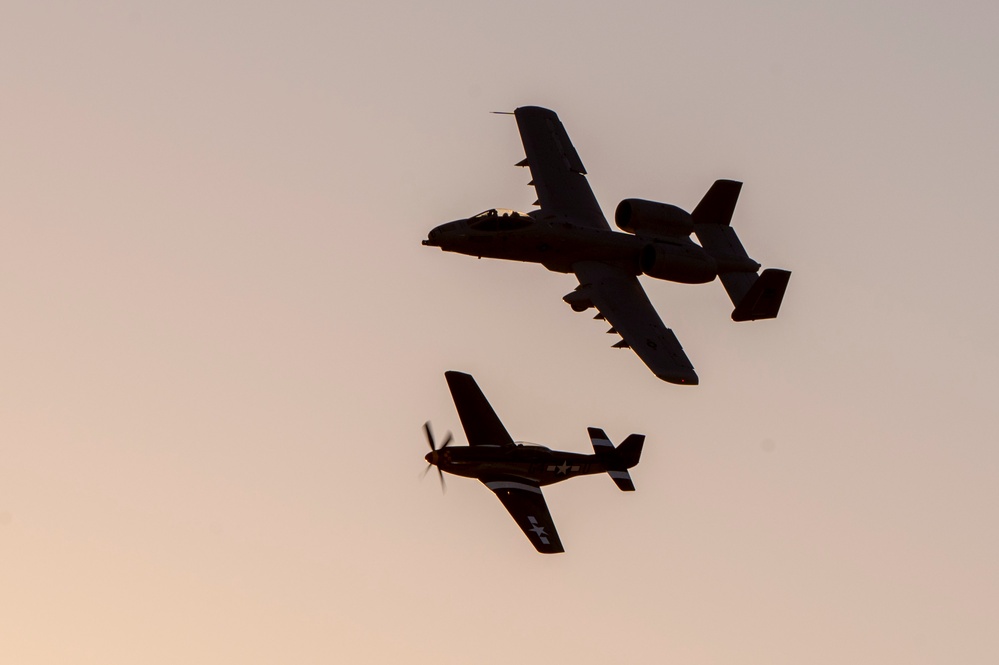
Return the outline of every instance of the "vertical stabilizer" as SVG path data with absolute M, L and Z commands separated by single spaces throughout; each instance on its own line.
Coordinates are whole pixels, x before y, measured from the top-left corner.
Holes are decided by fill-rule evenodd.
M 719 226 L 729 226 L 741 191 L 742 183 L 738 181 L 728 180 L 716 180 L 691 214 L 695 224 L 709 224 Z
M 790 271 L 775 269 L 766 269 L 760 276 L 743 274 L 732 274 L 721 278 L 731 296 L 732 292 L 724 279 L 728 278 L 748 276 L 752 278 L 752 282 L 736 304 L 731 316 L 734 321 L 740 321 L 776 318 L 791 275 Z

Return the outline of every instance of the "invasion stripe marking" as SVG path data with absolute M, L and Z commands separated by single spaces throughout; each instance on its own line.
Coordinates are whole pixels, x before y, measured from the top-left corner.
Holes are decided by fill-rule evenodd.
M 524 483 L 512 481 L 491 481 L 485 483 L 488 488 L 494 491 L 501 489 L 509 489 L 530 491 L 539 494 L 543 494 L 540 488 Z

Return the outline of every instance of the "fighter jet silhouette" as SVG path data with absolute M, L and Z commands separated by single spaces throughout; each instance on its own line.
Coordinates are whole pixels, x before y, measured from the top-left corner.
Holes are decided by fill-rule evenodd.
M 562 299 L 576 311 L 597 308 L 596 318 L 608 320 L 611 332 L 622 336 L 615 348 L 632 348 L 657 377 L 670 383 L 695 385 L 699 379 L 674 333 L 663 324 L 637 279 L 638 274 L 679 283 L 704 283 L 719 278 L 733 303 L 732 319 L 739 321 L 776 318 L 791 272 L 772 268 L 757 274 L 761 264 L 749 257 L 730 224 L 742 183 L 730 180 L 717 180 L 690 214 L 674 205 L 638 199 L 625 199 L 616 207 L 615 222 L 624 233 L 612 232 L 588 184 L 585 169 L 556 113 L 540 107 L 521 107 L 514 112 L 527 157 L 517 166 L 529 166 L 540 209 L 527 214 L 494 208 L 469 218 L 444 224 L 432 229 L 422 244 L 472 256 L 540 263 L 553 272 L 574 273 L 580 285 Z M 690 240 L 693 232 L 701 244 Z

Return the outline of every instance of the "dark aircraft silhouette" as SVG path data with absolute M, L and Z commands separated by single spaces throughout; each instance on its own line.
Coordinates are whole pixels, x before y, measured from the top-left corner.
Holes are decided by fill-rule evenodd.
M 638 464 L 645 436 L 632 433 L 616 449 L 601 428 L 587 428 L 595 454 L 591 455 L 553 450 L 541 445 L 514 442 L 472 377 L 464 373 L 448 371 L 445 376 L 469 444 L 461 447 L 451 447 L 452 436 L 447 434 L 440 447 L 436 447 L 429 421 L 424 427 L 431 451 L 425 457 L 428 464 L 437 467 L 442 487 L 444 483 L 443 472 L 478 479 L 494 492 L 537 550 L 542 553 L 560 553 L 564 550 L 540 487 L 583 475 L 607 473 L 622 491 L 635 491 L 628 469 Z
M 587 182 L 586 171 L 556 112 L 538 107 L 520 107 L 514 112 L 527 156 L 518 166 L 529 166 L 540 209 L 527 214 L 497 208 L 434 228 L 422 244 L 472 256 L 540 263 L 553 272 L 574 273 L 580 285 L 562 299 L 578 312 L 595 306 L 598 319 L 606 319 L 611 325 L 610 331 L 623 337 L 613 347 L 632 348 L 657 377 L 670 383 L 696 385 L 699 379 L 674 333 L 663 324 L 637 279 L 638 274 L 681 283 L 706 283 L 718 276 L 734 305 L 733 321 L 776 318 L 791 272 L 772 268 L 757 274 L 760 264 L 749 257 L 730 224 L 742 183 L 718 179 L 691 213 L 673 205 L 637 199 L 624 199 L 615 210 L 615 222 L 625 233 L 612 232 Z M 689 239 L 692 232 L 698 237 L 699 245 Z

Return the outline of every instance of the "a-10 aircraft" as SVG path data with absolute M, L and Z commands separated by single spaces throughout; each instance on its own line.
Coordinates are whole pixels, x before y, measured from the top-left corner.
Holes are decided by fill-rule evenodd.
M 776 318 L 791 272 L 772 268 L 757 274 L 761 264 L 749 257 L 730 224 L 742 183 L 730 180 L 717 180 L 690 214 L 676 205 L 626 198 L 616 207 L 615 222 L 625 233 L 612 232 L 586 180 L 586 170 L 556 113 L 540 107 L 520 107 L 514 112 L 527 157 L 517 166 L 529 166 L 540 209 L 527 214 L 493 208 L 470 218 L 443 224 L 431 230 L 422 244 L 472 256 L 540 263 L 553 272 L 574 273 L 580 285 L 562 299 L 577 312 L 596 307 L 596 319 L 605 319 L 622 339 L 613 345 L 617 348 L 632 348 L 657 377 L 671 383 L 693 385 L 699 380 L 674 333 L 663 324 L 636 277 L 640 275 L 681 283 L 706 283 L 719 277 L 735 307 L 731 318 L 736 321 Z M 701 244 L 693 243 L 689 234 L 694 233 Z
M 645 436 L 631 433 L 616 449 L 602 429 L 590 427 L 588 431 L 595 453 L 591 455 L 553 450 L 541 445 L 514 442 L 472 377 L 464 372 L 448 371 L 445 376 L 469 444 L 461 447 L 451 447 L 452 436 L 447 433 L 440 447 L 436 447 L 429 421 L 424 426 L 431 452 L 424 456 L 429 465 L 437 467 L 442 487 L 444 483 L 443 472 L 478 479 L 494 492 L 537 550 L 542 553 L 560 553 L 564 550 L 541 490 L 542 486 L 584 475 L 607 473 L 622 491 L 635 491 L 628 469 L 638 464 Z

